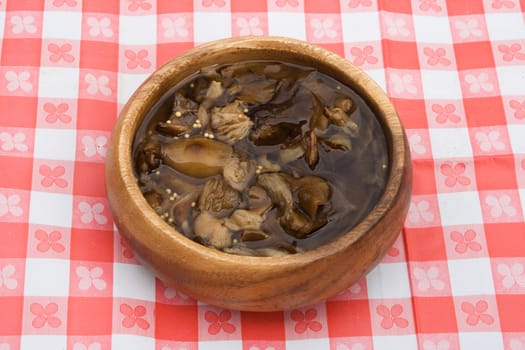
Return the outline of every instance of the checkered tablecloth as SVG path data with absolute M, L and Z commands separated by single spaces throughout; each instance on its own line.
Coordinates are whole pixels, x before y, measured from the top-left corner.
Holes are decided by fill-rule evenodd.
M 317 349 L 350 350 L 422 349 L 427 350 L 525 349 L 525 1 L 514 0 L 197 0 L 0 0 L 0 349 L 64 349 L 85 350 L 120 349 L 192 350 L 197 349 L 252 350 Z M 140 82 L 160 64 L 200 43 L 226 37 L 250 34 L 288 36 L 319 44 L 343 56 L 366 71 L 387 91 L 407 129 L 414 165 L 414 193 L 403 233 L 380 265 L 355 285 L 328 301 L 303 309 L 263 314 L 229 311 L 199 303 L 164 285 L 136 261 L 113 228 L 104 189 L 103 171 L 108 137 L 121 107 Z

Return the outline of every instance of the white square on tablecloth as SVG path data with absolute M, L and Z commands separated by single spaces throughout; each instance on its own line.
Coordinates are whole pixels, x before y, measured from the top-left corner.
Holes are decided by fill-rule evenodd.
M 50 349 L 67 349 L 67 335 L 22 335 L 20 338 L 20 350 Z
M 504 350 L 504 344 L 502 334 L 498 332 L 459 332 L 459 342 L 461 350 L 478 350 L 482 349 L 499 350 Z
M 148 74 L 126 74 L 120 73 L 122 74 L 118 74 L 117 97 L 117 101 L 122 104 L 126 103 L 131 96 L 140 85 L 148 76 Z
M 360 13 L 341 13 L 341 23 L 342 27 L 343 41 L 347 43 L 351 43 L 373 41 L 381 41 L 381 30 L 378 12 L 362 12 Z
M 304 13 L 288 13 L 268 12 L 268 27 L 269 35 L 284 36 L 293 38 L 301 40 L 306 40 L 306 35 L 305 26 L 306 21 Z
M 75 160 L 76 144 L 76 130 L 60 129 L 49 129 L 39 128 L 35 130 L 34 153 L 34 158 L 41 159 L 66 160 Z
M 112 334 L 111 344 L 113 349 L 139 350 L 155 350 L 155 339 L 148 337 L 141 336 L 128 334 Z
M 436 159 L 445 158 L 463 158 L 472 157 L 472 151 L 469 133 L 467 128 L 452 128 L 442 129 L 430 128 L 429 133 L 433 157 Z
M 525 27 L 523 21 L 523 16 L 521 12 L 516 12 L 512 13 L 489 13 L 485 14 L 485 18 L 490 41 L 498 41 L 521 40 L 525 37 Z
M 421 77 L 424 97 L 427 99 L 447 99 L 456 100 L 461 99 L 462 95 L 460 86 L 459 77 L 456 71 L 434 70 L 429 70 L 421 69 Z
M 364 69 L 364 70 L 386 93 L 386 85 L 387 87 L 386 81 L 385 70 L 383 69 Z
M 410 298 L 411 296 L 409 277 L 406 263 L 381 263 L 372 270 L 366 277 L 368 296 L 371 299 L 385 299 L 406 298 Z
M 414 25 L 416 40 L 419 43 L 428 43 L 451 44 L 453 41 L 448 17 L 442 16 L 423 16 L 415 15 L 412 17 Z
M 29 223 L 36 224 L 69 227 L 72 223 L 72 211 L 73 197 L 68 194 L 49 193 L 45 192 L 31 191 L 30 200 Z
M 131 298 L 149 301 L 155 301 L 155 278 L 151 271 L 141 265 L 120 263 L 114 263 L 113 288 L 113 293 L 114 297 Z
M 69 261 L 62 259 L 36 259 L 28 258 L 26 260 L 25 271 L 24 294 L 26 296 L 67 296 L 69 291 Z
M 490 259 L 486 258 L 478 258 L 474 259 L 468 259 L 448 260 L 448 264 L 452 295 L 456 296 L 477 295 L 494 295 L 495 292 L 490 263 Z
M 323 338 L 314 339 L 310 338 L 311 339 L 289 340 L 286 341 L 286 350 L 296 350 L 317 349 L 330 349 L 329 339 Z
M 243 350 L 242 341 L 238 340 L 224 340 L 222 341 L 200 341 L 198 346 L 199 350 Z
M 231 14 L 222 12 L 195 12 L 193 17 L 194 23 L 194 43 L 203 43 L 224 38 L 228 38 L 232 36 L 231 29 Z
M 67 12 L 49 11 L 44 11 L 43 16 L 43 22 L 42 35 L 43 39 L 67 39 L 80 40 L 82 35 L 82 16 L 81 12 L 77 12 L 71 11 Z
M 119 18 L 119 44 L 128 45 L 154 45 L 157 41 L 157 20 L 156 16 L 143 15 L 139 16 L 125 16 L 121 15 Z
M 373 336 L 373 350 L 391 350 L 395 349 L 410 350 L 417 350 L 418 348 L 417 339 L 415 335 L 398 335 L 394 336 Z
M 525 154 L 525 125 L 517 125 L 509 124 L 507 126 L 509 134 L 511 146 L 514 154 Z
M 40 67 L 38 86 L 38 97 L 43 98 L 78 99 L 79 83 L 79 68 L 49 67 Z
M 496 69 L 500 91 L 503 96 L 508 95 L 508 96 L 525 95 L 525 66 L 521 65 L 517 65 L 515 66 L 501 66 L 496 68 Z
M 471 191 L 465 191 L 467 192 L 444 193 L 438 193 L 438 201 L 442 226 L 478 224 L 483 224 L 482 211 L 481 212 L 480 200 L 477 192 Z

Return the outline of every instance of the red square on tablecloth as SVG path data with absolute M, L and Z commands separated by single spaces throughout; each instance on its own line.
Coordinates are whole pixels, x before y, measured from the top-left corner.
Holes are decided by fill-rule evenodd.
M 20 223 L 0 222 L 0 242 L 3 242 L 0 245 L 0 258 L 26 258 L 26 253 L 28 225 L 28 223 Z
M 525 227 L 521 221 L 516 223 L 497 223 L 485 224 L 485 230 L 487 243 L 489 251 L 491 257 L 521 257 L 525 256 Z
M 441 227 L 428 227 L 426 228 L 406 228 L 404 229 L 407 252 L 408 259 L 414 261 L 433 261 L 446 260 L 447 258 L 444 239 L 443 238 L 443 231 Z
M 41 52 L 40 54 L 42 40 L 30 38 L 18 39 L 4 38 L 2 46 L 3 53 L 1 56 L 1 64 L 4 66 L 39 66 L 41 59 Z
M 119 45 L 115 43 L 96 41 L 85 40 L 81 42 L 80 49 L 80 67 L 83 69 L 92 69 L 114 71 L 118 66 L 118 51 Z
M 470 42 L 454 44 L 454 49 L 456 60 L 456 65 L 459 70 L 472 69 L 493 68 L 495 64 L 493 58 L 491 42 L 479 41 L 477 42 Z
M 413 186 L 412 193 L 415 195 L 421 195 L 436 194 L 436 186 L 434 172 L 434 162 L 431 160 L 417 160 L 416 170 L 413 173 Z
M 310 13 L 340 13 L 340 0 L 324 0 L 322 1 L 304 1 L 304 10 L 307 14 Z
M 465 113 L 467 121 L 468 127 L 478 127 L 494 125 L 503 125 L 506 123 L 505 118 L 505 113 L 501 96 L 492 96 L 494 97 L 470 98 L 463 99 Z
M 117 116 L 117 108 L 115 103 L 88 99 L 79 99 L 78 102 L 77 127 L 80 129 L 91 130 L 98 130 L 111 131 L 115 123 Z
M 463 15 L 474 14 L 482 14 L 484 11 L 483 0 L 472 0 L 464 1 L 450 0 L 446 0 L 448 13 L 451 16 Z
M 267 11 L 267 1 L 265 0 L 252 0 L 248 1 L 244 0 L 231 0 L 231 8 L 232 12 L 263 12 Z
M 18 0 L 14 1 L 7 1 L 6 8 L 7 11 L 41 11 L 44 9 L 44 5 L 45 1 L 43 0 L 33 0 L 29 1 L 29 0 Z
M 189 12 L 193 12 L 193 1 L 191 0 L 179 0 L 175 1 L 161 1 L 157 2 L 157 9 L 158 13 L 168 13 Z
M 369 304 L 368 300 L 349 300 L 345 301 L 330 301 L 326 303 L 326 314 L 327 322 L 330 326 L 328 331 L 330 337 L 368 336 L 372 336 L 372 329 L 371 325 Z
M 37 97 L 13 96 L 0 96 L 0 124 L 4 127 L 20 127 L 33 128 L 35 127 L 37 110 Z M 16 110 L 16 118 L 13 116 Z
M 415 42 L 407 41 L 398 41 L 385 39 L 383 42 L 383 52 L 385 52 L 384 58 L 385 66 L 390 68 L 407 69 L 419 69 L 420 65 L 419 64 L 417 46 Z
M 496 298 L 498 306 L 499 315 L 501 330 L 503 332 L 525 332 L 525 319 L 524 315 L 525 309 L 525 295 L 521 294 L 522 295 L 497 295 Z
M 155 318 L 156 322 L 155 327 L 155 337 L 161 339 L 168 339 L 182 341 L 198 341 L 198 310 L 197 306 L 181 305 L 176 305 L 156 304 L 155 309 Z
M 119 1 L 95 0 L 90 0 L 88 1 L 82 1 L 82 12 L 98 13 L 119 14 Z
M 515 170 L 514 157 L 510 156 L 492 157 L 481 157 L 476 159 L 475 164 L 477 186 L 479 191 L 511 189 L 517 188 L 516 176 L 513 170 L 514 168 Z
M 386 0 L 384 1 L 378 1 L 378 9 L 381 11 L 386 11 L 399 13 L 412 14 L 412 9 L 411 2 L 409 1 L 392 1 Z
M 457 332 L 457 322 L 455 312 L 453 297 L 413 297 L 416 327 L 420 333 L 452 333 Z
M 178 43 L 161 44 L 157 45 L 157 67 L 158 67 L 177 56 L 185 52 L 194 47 L 193 42 L 180 42 Z
M 104 174 L 104 170 L 105 168 L 104 163 L 76 162 L 75 164 L 73 193 L 76 195 L 90 196 L 105 197 L 106 193 L 105 189 Z
M 31 189 L 33 160 L 30 158 L 23 158 L 4 156 L 0 156 L 1 171 L 0 182 L 0 187 L 22 189 L 27 190 Z
M 81 260 L 96 261 L 113 262 L 113 248 L 114 234 L 112 230 L 96 230 L 88 229 L 72 228 L 71 233 L 71 260 Z
M 402 121 L 404 127 L 408 129 L 425 129 L 428 127 L 427 123 L 425 101 L 423 100 L 417 100 L 398 98 L 390 98 L 395 107 Z
M 68 335 L 100 335 L 111 334 L 112 330 L 112 298 L 101 298 L 69 297 L 68 308 L 68 314 L 67 327 Z
M 22 332 L 23 301 L 23 297 L 1 297 L 0 300 L 0 334 L 5 335 L 11 335 L 20 336 Z
M 284 321 L 282 312 L 257 313 L 253 312 L 241 312 L 241 322 L 243 339 L 248 340 L 285 340 Z
M 318 42 L 320 43 L 316 43 L 316 45 L 323 47 L 328 50 L 337 54 L 342 57 L 344 57 L 345 53 L 344 52 L 344 44 L 342 43 L 326 43 Z

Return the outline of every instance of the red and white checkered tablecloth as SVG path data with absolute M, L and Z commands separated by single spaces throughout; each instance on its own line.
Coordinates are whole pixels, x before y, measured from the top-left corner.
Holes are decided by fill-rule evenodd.
M 432 350 L 525 349 L 525 1 L 511 0 L 165 0 L 0 0 L 0 350 L 43 349 L 269 350 L 300 349 L 364 350 L 417 349 Z M 363 68 L 388 92 L 406 126 L 414 163 L 414 193 L 403 233 L 382 263 L 361 281 L 333 299 L 304 309 L 262 314 L 224 310 L 194 301 L 161 283 L 137 262 L 115 232 L 105 196 L 103 173 L 107 141 L 121 107 L 140 82 L 158 66 L 195 45 L 221 38 L 249 34 L 268 34 L 294 37 L 325 46 Z

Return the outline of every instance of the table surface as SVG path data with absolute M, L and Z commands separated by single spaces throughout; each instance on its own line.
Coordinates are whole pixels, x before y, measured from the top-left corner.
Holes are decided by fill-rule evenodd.
M 427 350 L 468 349 L 525 349 L 525 45 L 524 2 L 515 0 L 421 0 L 403 1 L 371 0 L 180 0 L 170 1 L 134 0 L 0 0 L 0 271 L 0 349 L 153 349 L 164 350 L 221 349 L 236 350 L 329 349 L 340 350 L 423 349 Z M 252 34 L 284 35 L 319 44 L 343 56 L 370 74 L 391 97 L 407 130 L 414 164 L 414 190 L 409 212 L 402 234 L 379 266 L 358 283 L 328 301 L 302 309 L 263 314 L 229 311 L 199 303 L 164 285 L 138 263 L 113 228 L 104 189 L 103 173 L 107 142 L 119 110 L 136 87 L 159 65 L 196 45 L 220 38 Z

